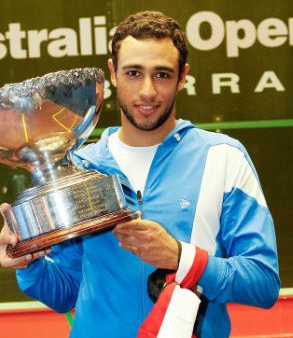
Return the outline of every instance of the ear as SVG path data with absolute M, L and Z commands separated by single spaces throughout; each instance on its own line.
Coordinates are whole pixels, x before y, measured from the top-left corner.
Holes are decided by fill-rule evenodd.
M 180 91 L 184 88 L 185 80 L 187 74 L 190 68 L 189 64 L 187 63 L 186 63 L 180 75 L 179 74 L 179 79 L 177 87 L 177 90 Z
M 114 87 L 117 87 L 117 83 L 116 74 L 112 59 L 108 59 L 108 67 L 110 71 L 111 78 L 111 82 Z

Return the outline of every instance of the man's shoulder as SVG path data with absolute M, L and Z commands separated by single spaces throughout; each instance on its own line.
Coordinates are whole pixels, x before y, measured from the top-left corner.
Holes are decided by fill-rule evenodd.
M 243 150 L 243 146 L 241 142 L 237 139 L 230 136 L 226 134 L 202 129 L 195 126 L 195 128 L 189 130 L 189 136 L 194 139 L 194 142 L 203 146 L 210 147 L 216 146 L 219 145 L 225 145 L 238 148 Z

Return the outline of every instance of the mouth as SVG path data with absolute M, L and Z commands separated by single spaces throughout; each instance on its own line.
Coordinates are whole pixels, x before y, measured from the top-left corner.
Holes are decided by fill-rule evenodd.
M 158 110 L 159 106 L 160 105 L 135 105 L 136 109 L 141 113 L 146 116 L 150 115 L 154 113 Z

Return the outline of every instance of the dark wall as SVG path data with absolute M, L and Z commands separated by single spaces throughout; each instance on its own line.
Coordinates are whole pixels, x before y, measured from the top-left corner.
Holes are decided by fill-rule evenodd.
M 293 216 L 292 205 L 293 180 L 292 176 L 293 162 L 292 154 L 293 142 L 293 69 L 292 65 L 293 27 L 293 0 L 284 0 L 278 3 L 274 0 L 261 0 L 257 2 L 249 0 L 190 0 L 172 1 L 162 0 L 156 3 L 146 0 L 137 1 L 59 0 L 44 1 L 26 0 L 0 0 L 1 9 L 0 36 L 0 86 L 57 70 L 97 65 L 105 70 L 107 79 L 104 106 L 98 129 L 119 123 L 119 111 L 115 98 L 115 90 L 110 86 L 107 68 L 108 48 L 113 28 L 127 15 L 136 11 L 148 9 L 162 11 L 178 20 L 186 32 L 190 53 L 189 57 L 191 69 L 185 88 L 178 96 L 177 115 L 209 129 L 224 132 L 241 140 L 248 150 L 257 169 L 267 200 L 275 221 L 278 245 L 282 287 L 293 287 L 292 249 L 293 243 L 293 231 L 291 227 Z M 0 202 L 12 202 L 17 192 L 28 185 L 29 177 L 26 172 L 0 165 Z M 28 299 L 17 290 L 13 271 L 0 269 L 0 301 Z M 36 36 L 42 33 L 45 37 L 43 43 L 37 43 Z

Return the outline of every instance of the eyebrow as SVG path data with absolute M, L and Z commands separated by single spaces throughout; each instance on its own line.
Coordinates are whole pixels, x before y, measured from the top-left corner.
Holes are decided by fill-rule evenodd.
M 166 66 L 155 66 L 153 69 L 153 70 L 158 71 L 169 71 L 167 72 L 175 73 L 175 70 L 173 68 Z M 122 67 L 123 70 L 135 69 L 140 70 L 144 68 L 144 67 L 138 64 L 130 64 Z

